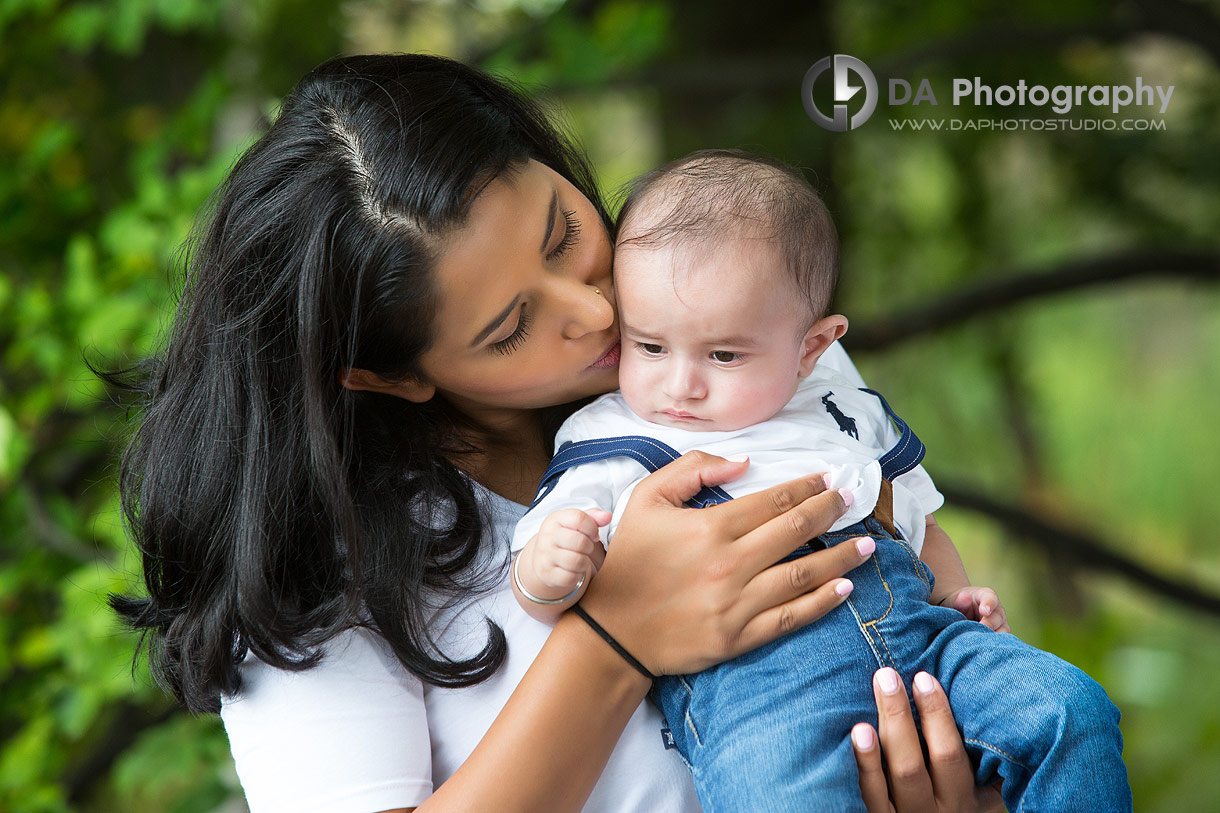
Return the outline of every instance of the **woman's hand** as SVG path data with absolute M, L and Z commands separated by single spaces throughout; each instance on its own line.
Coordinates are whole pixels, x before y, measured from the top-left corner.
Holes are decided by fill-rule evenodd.
M 705 486 L 724 484 L 744 473 L 749 461 L 734 461 L 693 451 L 644 479 L 633 492 L 602 567 L 581 602 L 581 606 L 655 675 L 695 672 L 748 651 L 821 617 L 850 594 L 851 582 L 840 577 L 866 560 L 873 549 L 867 542 L 859 549 L 855 539 L 784 564 L 775 564 L 803 543 L 827 531 L 847 508 L 838 491 L 828 490 L 820 474 L 794 481 L 701 510 L 684 509 L 683 503 Z
M 859 773 L 863 798 L 869 813 L 920 813 L 927 811 L 1004 811 L 1001 796 L 994 787 L 976 788 L 969 760 L 946 697 L 938 682 L 924 671 L 914 677 L 914 694 L 928 753 L 926 763 L 907 697 L 899 676 L 892 668 L 882 668 L 874 674 L 873 686 L 878 712 L 880 735 L 867 723 L 858 723 L 851 732 Z

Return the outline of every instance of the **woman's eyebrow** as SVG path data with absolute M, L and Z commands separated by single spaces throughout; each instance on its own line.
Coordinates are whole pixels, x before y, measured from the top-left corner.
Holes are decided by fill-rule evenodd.
M 558 196 L 557 189 L 553 189 L 552 197 L 550 203 L 544 236 L 540 248 L 540 253 L 545 254 L 553 232 L 557 218 L 558 200 Z
M 472 348 L 477 346 L 482 343 L 485 339 L 498 329 L 508 317 L 516 308 L 520 300 L 520 295 L 517 295 L 512 301 L 503 311 L 491 320 L 480 332 L 471 343 Z

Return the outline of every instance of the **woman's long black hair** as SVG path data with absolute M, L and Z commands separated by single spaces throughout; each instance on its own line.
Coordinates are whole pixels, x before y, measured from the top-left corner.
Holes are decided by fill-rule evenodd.
M 418 359 L 431 343 L 437 296 L 431 276 L 439 237 L 463 223 L 475 194 L 500 174 L 533 157 L 570 179 L 605 216 L 588 163 L 534 104 L 503 83 L 452 60 L 416 54 L 341 57 L 320 66 L 296 85 L 269 131 L 242 156 L 214 198 L 213 211 L 190 246 L 184 292 L 163 353 L 110 380 L 144 389 L 144 416 L 122 463 L 121 487 L 125 518 L 142 555 L 148 597 L 112 597 L 113 607 L 145 634 L 156 677 L 193 711 L 217 711 L 221 694 L 241 691 L 238 664 L 248 651 L 275 668 L 304 669 L 318 662 L 318 645 L 353 625 L 375 626 L 408 670 L 435 685 L 464 686 L 486 679 L 506 657 L 503 632 L 489 621 L 486 647 L 470 660 L 448 658 L 429 636 L 424 596 L 436 591 L 462 594 L 478 587 L 472 567 L 484 528 L 474 491 L 449 459 L 460 450 L 456 416 L 440 397 L 421 405 L 388 395 L 349 391 L 340 386 L 340 371 L 357 366 L 395 381 L 420 374 Z

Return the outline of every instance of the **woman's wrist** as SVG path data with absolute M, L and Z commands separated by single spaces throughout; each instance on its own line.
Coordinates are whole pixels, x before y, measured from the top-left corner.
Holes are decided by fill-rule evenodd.
M 477 748 L 452 777 L 440 786 L 428 804 L 447 810 L 515 809 L 579 810 L 600 776 L 624 728 L 651 688 L 651 682 L 635 671 L 578 618 L 569 613 L 561 617 L 530 668 Z
M 606 643 L 612 649 L 639 673 L 651 682 L 657 678 L 636 658 L 611 635 L 591 616 L 577 603 L 572 609 L 574 613 L 599 635 Z
M 559 636 L 570 657 L 577 658 L 589 665 L 592 671 L 600 676 L 601 688 L 613 697 L 627 703 L 638 703 L 645 699 L 652 686 L 652 682 L 607 644 L 597 632 L 574 613 L 568 612 L 561 616 L 550 636 Z

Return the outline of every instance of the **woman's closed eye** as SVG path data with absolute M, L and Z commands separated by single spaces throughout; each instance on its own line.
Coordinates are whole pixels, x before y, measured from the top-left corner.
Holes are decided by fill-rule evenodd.
M 510 354 L 520 346 L 527 338 L 530 324 L 532 318 L 523 302 L 518 323 L 512 334 L 502 340 L 492 343 L 489 347 L 496 352 L 505 355 Z
M 558 259 L 568 252 L 578 241 L 582 229 L 581 221 L 577 218 L 574 210 L 561 210 L 565 221 L 565 231 L 559 243 L 547 255 L 548 260 Z

